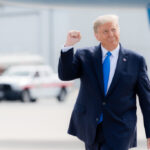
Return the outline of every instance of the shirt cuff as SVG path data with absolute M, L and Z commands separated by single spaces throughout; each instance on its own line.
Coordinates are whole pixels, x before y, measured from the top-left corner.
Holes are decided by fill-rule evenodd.
M 66 52 L 73 48 L 73 46 L 64 47 L 64 45 L 61 50 L 62 52 Z

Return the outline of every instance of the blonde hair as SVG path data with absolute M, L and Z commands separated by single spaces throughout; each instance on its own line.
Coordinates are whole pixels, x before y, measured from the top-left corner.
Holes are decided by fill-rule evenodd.
M 93 29 L 96 34 L 97 32 L 97 28 L 102 25 L 106 23 L 113 22 L 111 23 L 116 23 L 119 27 L 119 17 L 116 15 L 105 15 L 97 17 L 93 24 Z

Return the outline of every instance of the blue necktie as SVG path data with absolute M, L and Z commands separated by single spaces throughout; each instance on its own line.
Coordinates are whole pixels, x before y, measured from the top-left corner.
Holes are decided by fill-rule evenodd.
M 104 93 L 106 96 L 107 92 L 107 89 L 109 77 L 110 69 L 110 60 L 111 52 L 107 52 L 105 59 L 103 63 L 103 73 L 104 87 Z M 103 120 L 103 114 L 101 114 L 99 122 L 100 124 Z

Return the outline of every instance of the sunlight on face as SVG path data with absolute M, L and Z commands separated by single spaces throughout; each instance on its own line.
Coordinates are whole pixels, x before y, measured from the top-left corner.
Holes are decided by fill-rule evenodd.
M 111 22 L 107 23 L 106 23 L 102 25 L 97 28 L 97 32 L 95 34 L 96 39 L 101 42 L 102 46 L 109 50 L 113 50 L 114 49 L 118 46 L 120 38 L 120 33 L 118 24 Z

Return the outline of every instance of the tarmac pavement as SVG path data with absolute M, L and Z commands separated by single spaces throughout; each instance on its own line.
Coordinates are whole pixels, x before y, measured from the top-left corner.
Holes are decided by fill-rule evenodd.
M 30 103 L 12 102 L 8 102 L 4 101 L 0 102 L 0 150 L 72 150 L 84 150 L 84 144 L 75 137 L 68 135 L 67 132 L 69 121 L 74 103 L 78 92 L 78 90 L 76 90 L 68 95 L 66 101 L 60 103 L 53 98 L 51 99 L 40 100 L 35 103 Z M 146 145 L 145 132 L 144 132 L 142 116 L 138 106 L 137 116 L 138 114 L 138 148 L 134 148 L 131 150 L 146 150 Z

